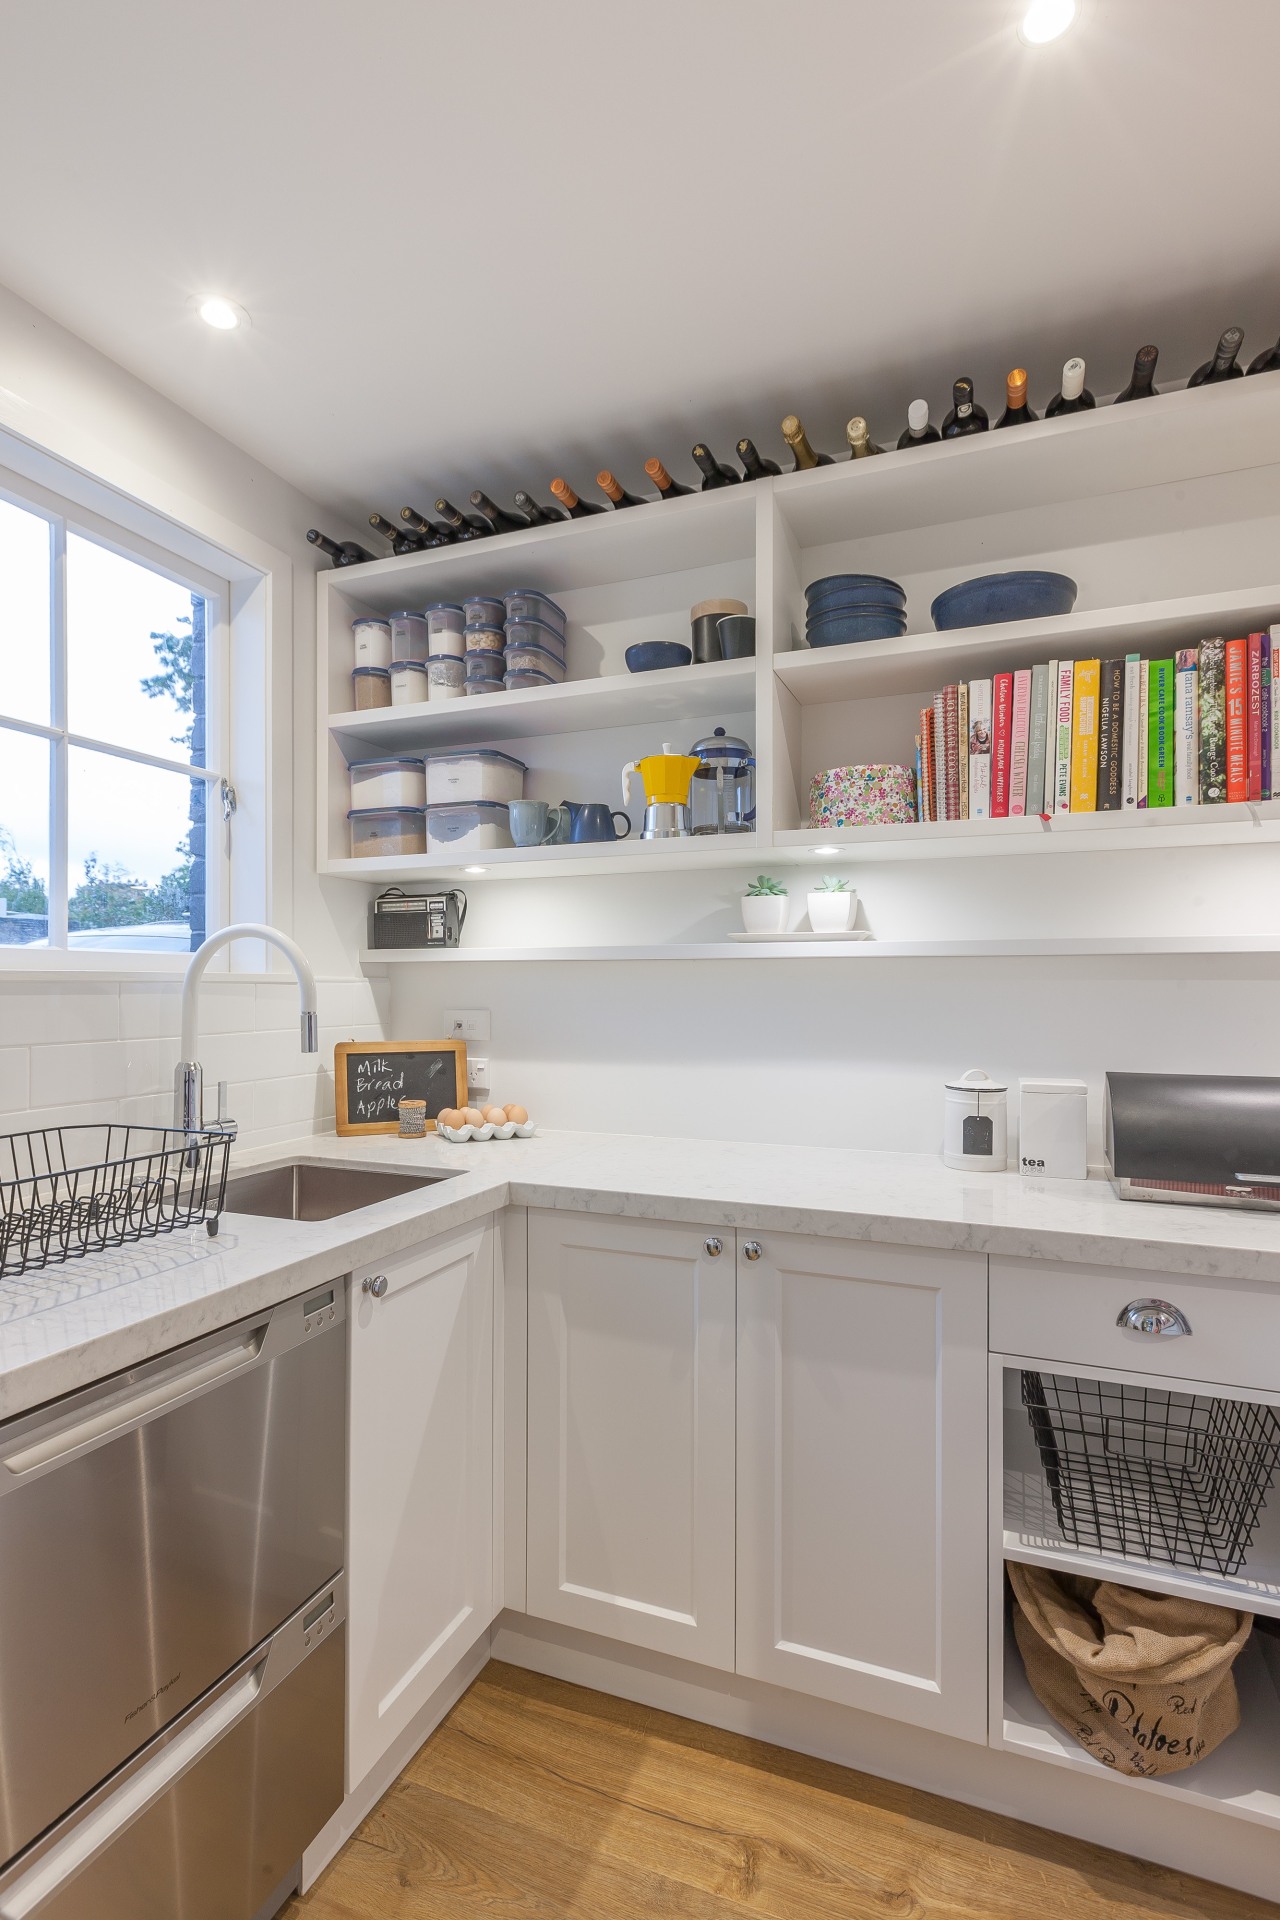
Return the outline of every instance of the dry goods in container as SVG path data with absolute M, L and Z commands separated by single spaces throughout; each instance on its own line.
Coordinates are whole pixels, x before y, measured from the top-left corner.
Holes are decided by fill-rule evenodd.
M 420 704 L 428 699 L 428 668 L 424 661 L 394 661 L 390 669 L 392 706 Z
M 485 801 L 506 803 L 523 799 L 526 766 L 512 756 L 496 750 L 480 749 L 455 751 L 431 755 L 425 763 L 426 804 Z
M 427 849 L 426 831 L 423 811 L 418 808 L 397 808 L 393 809 L 353 809 L 348 814 L 351 833 L 351 848 L 353 857 L 367 857 L 425 853 Z
M 423 760 L 403 757 L 374 760 L 352 764 L 349 769 L 352 808 L 356 810 L 375 808 L 422 808 L 427 801 L 427 779 Z
M 384 668 L 362 667 L 354 669 L 352 676 L 352 691 L 353 709 L 360 711 L 389 707 L 392 703 L 390 670 Z
M 489 802 L 430 805 L 426 813 L 426 829 L 428 849 L 435 853 L 456 855 L 474 851 L 488 851 L 512 846 L 506 805 Z
M 388 621 L 364 617 L 352 623 L 353 647 L 353 664 L 356 668 L 365 667 L 384 669 L 391 665 L 393 657 L 391 627 Z

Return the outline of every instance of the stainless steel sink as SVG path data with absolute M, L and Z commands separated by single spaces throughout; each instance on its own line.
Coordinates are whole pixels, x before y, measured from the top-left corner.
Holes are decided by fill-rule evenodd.
M 414 1174 L 386 1171 L 373 1171 L 334 1164 L 317 1165 L 295 1162 L 266 1169 L 232 1174 L 226 1182 L 225 1208 L 227 1212 L 311 1222 L 334 1218 L 455 1176 L 452 1171 L 428 1171 Z

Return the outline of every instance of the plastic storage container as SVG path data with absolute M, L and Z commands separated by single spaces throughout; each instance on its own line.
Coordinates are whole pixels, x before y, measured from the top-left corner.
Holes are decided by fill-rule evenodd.
M 563 638 L 567 627 L 567 615 L 559 605 L 537 590 L 516 588 L 503 597 L 507 622 L 531 620 L 539 621 L 551 627 Z
M 466 670 L 464 660 L 450 654 L 430 656 L 426 664 L 428 688 L 428 698 L 433 701 L 464 697 Z
M 478 749 L 435 754 L 427 758 L 425 774 L 425 802 L 430 806 L 453 802 L 508 802 L 523 799 L 526 766 L 510 755 L 492 749 Z
M 350 825 L 352 855 L 357 858 L 406 854 L 421 854 L 427 851 L 427 837 L 424 811 L 420 808 L 395 808 L 391 809 L 353 809 L 347 814 Z
M 352 673 L 352 693 L 353 709 L 360 711 L 391 706 L 392 702 L 390 670 L 386 668 L 358 667 Z
M 563 658 L 552 651 L 538 645 L 524 644 L 508 644 L 504 654 L 505 668 L 508 675 L 519 672 L 535 672 L 546 677 L 548 681 L 558 683 L 564 680 L 565 670 Z
M 391 701 L 393 706 L 417 704 L 427 701 L 429 693 L 427 662 L 412 661 L 393 661 L 390 671 Z
M 422 759 L 392 758 L 352 764 L 349 768 L 352 810 L 359 811 L 378 808 L 401 809 L 421 809 L 427 802 L 427 779 Z
M 550 675 L 542 672 L 529 670 L 515 670 L 504 675 L 503 687 L 510 691 L 527 690 L 559 684 L 559 680 L 553 680 Z
M 476 652 L 489 652 L 501 654 L 506 644 L 506 634 L 502 627 L 468 625 L 465 631 L 465 648 L 467 653 Z
M 492 597 L 480 596 L 465 599 L 463 605 L 466 625 L 471 626 L 502 627 L 505 620 L 505 610 L 503 601 Z
M 389 668 L 393 658 L 393 651 L 390 622 L 373 619 L 360 619 L 352 623 L 353 646 L 354 650 L 353 663 L 356 668 Z
M 393 614 L 390 620 L 391 660 L 406 660 L 425 661 L 430 651 L 428 624 L 424 615 L 406 611 Z
M 487 851 L 512 846 L 506 805 L 490 802 L 429 805 L 425 814 L 427 850 L 444 854 L 458 854 L 474 851 Z
M 469 651 L 466 660 L 466 686 L 481 691 L 491 690 L 501 685 L 504 668 L 504 657 L 502 653 L 479 652 Z
M 554 654 L 563 665 L 565 660 L 566 644 L 563 635 L 545 623 L 535 620 L 508 620 L 506 627 L 506 641 L 508 646 L 534 645 Z
M 425 616 L 429 632 L 430 652 L 432 656 L 450 655 L 461 658 L 465 648 L 463 637 L 465 625 L 465 615 L 461 606 L 450 603 L 435 603 L 426 609 Z

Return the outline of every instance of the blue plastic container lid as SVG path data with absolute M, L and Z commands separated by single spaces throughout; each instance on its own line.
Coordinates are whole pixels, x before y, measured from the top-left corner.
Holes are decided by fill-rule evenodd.
M 360 626 L 371 625 L 389 629 L 389 619 L 372 616 L 362 616 L 352 621 L 352 630 Z
M 389 678 L 390 669 L 377 667 L 361 666 L 352 669 L 352 677 L 376 675 L 380 677 Z
M 425 613 L 417 610 L 403 609 L 388 615 L 388 620 L 395 620 L 409 618 L 417 620 L 425 620 Z
M 512 756 L 497 750 L 466 748 L 442 751 L 424 756 L 427 762 L 443 760 L 455 760 L 460 759 L 504 762 L 524 773 L 528 771 L 527 766 Z M 439 803 L 443 804 L 464 804 L 462 803 Z
M 535 617 L 508 618 L 505 630 L 510 641 L 512 627 L 536 630 L 534 644 L 547 644 L 539 636 L 547 636 L 552 644 L 547 650 L 563 653 L 566 646 L 565 636 L 556 628 Z
M 438 611 L 447 611 L 462 615 L 464 611 L 463 607 L 457 603 L 439 602 L 429 604 L 426 609 L 427 614 Z
M 516 588 L 504 595 L 504 606 L 509 607 L 512 600 L 523 599 L 537 602 L 553 611 L 559 619 L 567 624 L 567 613 L 548 596 L 535 589 L 526 589 Z
M 463 662 L 454 654 L 440 654 L 428 655 L 425 662 L 411 663 L 426 666 L 445 661 L 451 661 L 462 667 Z
M 560 684 L 549 675 L 536 669 L 526 668 L 521 668 L 504 675 L 504 687 L 512 689 L 512 682 L 516 680 L 527 680 L 539 682 L 544 685 L 553 686 Z M 513 690 L 523 690 L 517 687 Z
M 420 817 L 425 813 L 426 809 L 420 806 L 403 806 L 405 807 L 349 809 L 346 816 L 348 820 L 398 819 L 405 816 Z
M 392 757 L 361 762 L 349 763 L 349 772 L 382 770 L 400 768 L 421 768 L 425 761 L 420 757 Z
M 503 669 L 503 653 L 499 651 L 481 650 L 468 650 L 465 655 L 466 671 L 471 677 L 482 678 L 500 676 Z M 480 664 L 485 668 L 483 672 L 479 671 Z M 474 668 L 472 663 L 479 663 Z
M 472 621 L 467 623 L 464 629 L 464 634 L 483 633 L 493 633 L 501 635 L 505 633 L 505 627 L 503 623 L 495 623 L 488 621 Z
M 504 612 L 503 601 L 495 596 L 476 595 L 465 597 L 463 605 L 465 609 L 471 607 L 496 607 Z M 501 624 L 501 616 L 497 621 L 483 624 Z M 471 622 L 476 625 L 480 622 Z
M 426 672 L 426 662 L 419 660 L 393 660 L 389 672 L 410 668 Z M 436 656 L 440 658 L 449 656 Z
M 540 654 L 558 668 L 563 668 L 564 660 L 553 651 L 533 642 L 509 642 L 504 652 L 504 658 L 512 652 Z M 532 670 L 542 671 L 535 666 Z

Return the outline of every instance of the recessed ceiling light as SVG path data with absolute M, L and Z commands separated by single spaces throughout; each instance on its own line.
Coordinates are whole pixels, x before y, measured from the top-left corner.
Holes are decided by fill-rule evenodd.
M 480 875 L 484 874 L 489 870 L 484 866 L 472 865 L 464 868 L 465 873 L 472 875 Z
M 1019 28 L 1019 37 L 1028 45 L 1040 45 L 1053 41 L 1064 33 L 1073 23 L 1077 16 L 1077 0 L 1030 0 Z
M 199 316 L 211 327 L 221 331 L 230 331 L 250 324 L 248 313 L 236 303 L 221 295 L 210 295 L 200 299 L 198 303 Z

